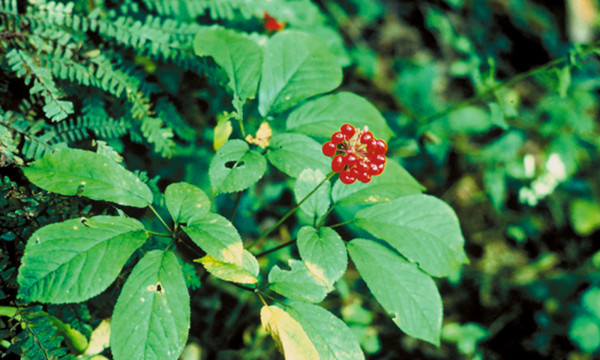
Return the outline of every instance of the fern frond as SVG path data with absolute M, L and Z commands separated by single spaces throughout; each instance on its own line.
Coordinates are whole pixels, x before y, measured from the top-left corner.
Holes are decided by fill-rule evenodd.
M 261 1 L 255 0 L 142 0 L 149 10 L 154 11 L 160 15 L 165 16 L 172 16 L 179 19 L 188 20 L 203 16 L 208 13 L 213 20 L 222 19 L 233 20 L 238 13 L 245 18 L 249 18 L 257 13 L 257 9 L 262 7 Z
M 46 116 L 55 122 L 63 120 L 75 111 L 72 102 L 60 99 L 63 95 L 56 86 L 50 70 L 37 64 L 33 57 L 23 50 L 16 49 L 12 49 L 6 56 L 10 67 L 18 76 L 24 78 L 27 85 L 33 84 L 29 90 L 32 95 L 40 95 L 44 98 L 45 104 L 43 108 Z
M 57 330 L 50 321 L 45 313 L 43 313 L 40 306 L 26 308 L 18 308 L 18 314 L 22 323 L 24 326 L 24 330 L 14 338 L 12 343 L 8 350 L 10 352 L 21 354 L 22 359 L 41 360 L 47 360 L 51 359 L 62 360 L 73 359 L 73 355 L 67 355 L 67 349 L 61 346 L 63 338 L 57 334 Z
M 173 139 L 173 129 L 164 126 L 164 122 L 158 118 L 149 116 L 145 116 L 142 120 L 140 129 L 147 140 L 154 145 L 155 151 L 159 153 L 164 157 L 171 157 L 175 146 Z
M 173 129 L 176 134 L 182 139 L 188 141 L 192 141 L 195 137 L 196 133 L 194 129 L 188 125 L 184 118 L 180 115 L 174 104 L 165 97 L 158 99 L 156 104 L 155 111 L 158 117 L 164 120 L 167 125 L 168 126 Z

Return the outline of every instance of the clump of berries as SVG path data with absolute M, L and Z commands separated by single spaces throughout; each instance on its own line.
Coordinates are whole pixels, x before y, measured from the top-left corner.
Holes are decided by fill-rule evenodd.
M 369 183 L 373 176 L 379 175 L 384 171 L 386 160 L 387 145 L 385 141 L 375 138 L 366 125 L 361 131 L 348 123 L 341 126 L 340 130 L 332 134 L 331 140 L 325 143 L 322 148 L 323 154 L 333 158 L 331 167 L 334 172 L 338 172 L 340 180 L 345 184 L 352 184 L 358 180 L 364 183 Z

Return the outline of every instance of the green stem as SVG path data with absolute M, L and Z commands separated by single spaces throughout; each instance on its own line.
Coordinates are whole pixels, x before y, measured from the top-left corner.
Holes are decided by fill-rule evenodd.
M 600 41 L 587 45 L 583 48 L 566 56 L 549 62 L 524 73 L 518 74 L 506 81 L 490 88 L 480 94 L 470 98 L 457 102 L 441 111 L 419 120 L 426 123 L 448 114 L 458 109 L 471 105 L 476 102 L 481 101 L 495 94 L 499 90 L 513 85 L 525 79 L 546 71 L 563 63 L 569 62 L 572 57 L 582 57 L 598 50 L 597 47 L 600 46 Z
M 172 235 L 161 233 L 155 232 L 148 230 L 145 231 L 150 235 L 157 236 L 161 237 L 172 238 Z
M 242 194 L 242 192 L 238 192 L 237 195 L 235 203 L 231 214 L 229 219 L 231 223 L 233 220 L 240 202 Z
M 318 230 L 325 222 L 328 216 L 333 210 L 334 209 L 336 204 L 334 203 L 322 217 L 318 224 L 317 223 L 316 227 Z
M 295 240 L 291 240 L 283 244 L 276 246 L 276 247 L 269 250 L 267 250 L 256 255 L 254 256 L 257 258 L 259 258 L 268 255 L 268 254 L 293 244 L 297 241 Z
M 333 228 L 338 227 L 350 224 L 354 222 L 356 220 L 352 219 L 354 220 L 345 221 L 347 222 L 342 222 L 337 224 L 331 225 L 328 227 Z
M 173 234 L 173 230 L 171 229 L 160 215 L 152 205 L 148 205 L 151 210 L 163 225 L 169 232 L 171 234 Z
M 260 292 L 256 292 L 257 295 L 260 299 L 264 306 L 268 306 L 268 305 L 262 296 Z
M 296 212 L 305 201 L 312 195 L 326 182 L 332 178 L 335 174 L 335 172 L 330 172 L 325 179 L 324 179 L 311 191 L 296 205 L 287 213 L 275 224 L 263 234 L 263 235 L 248 246 L 247 250 L 249 250 L 254 246 L 266 238 L 270 233 L 276 229 L 289 217 Z

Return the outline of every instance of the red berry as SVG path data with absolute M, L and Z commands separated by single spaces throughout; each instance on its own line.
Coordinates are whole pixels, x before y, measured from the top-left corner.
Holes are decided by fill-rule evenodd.
M 355 167 L 353 167 L 349 169 L 349 174 L 354 177 L 357 178 L 359 174 L 359 172 L 357 168 Z
M 359 172 L 363 172 L 367 171 L 368 172 L 370 168 L 368 164 L 364 161 L 359 161 L 356 166 L 359 171 Z
M 372 175 L 378 175 L 378 171 L 379 171 L 378 167 L 379 166 L 373 163 L 370 163 L 369 166 L 369 170 L 368 172 Z
M 379 139 L 375 141 L 377 145 L 374 151 L 377 154 L 385 155 L 387 151 L 388 148 L 386 142 L 380 139 Z
M 371 171 L 371 175 L 374 176 L 381 175 L 379 174 L 383 173 L 385 167 L 385 163 L 381 163 L 376 165 L 377 169 L 375 171 Z
M 327 142 L 323 145 L 322 150 L 323 154 L 329 157 L 334 156 L 337 150 L 337 145 L 332 142 Z
M 331 167 L 334 172 L 339 172 L 343 171 L 345 166 L 344 163 L 344 159 L 342 155 L 338 155 L 334 157 L 332 161 Z
M 335 143 L 333 144 L 338 144 L 343 142 L 344 140 L 344 136 L 340 131 L 333 133 L 331 137 L 331 142 Z
M 367 151 L 370 152 L 375 152 L 378 146 L 377 140 L 374 138 L 367 143 Z
M 352 184 L 356 181 L 356 177 L 352 176 L 349 171 L 344 171 L 339 174 L 340 181 L 345 184 Z
M 359 172 L 358 177 L 357 175 L 358 180 L 364 183 L 369 183 L 371 180 L 371 175 L 366 171 L 362 171 L 364 172 Z
M 350 167 L 351 167 L 357 164 L 358 158 L 353 154 L 349 154 L 345 156 L 345 165 L 349 166 Z
M 386 160 L 386 158 L 384 155 L 378 154 L 371 154 L 370 158 L 371 162 L 378 165 L 381 164 L 385 164 Z
M 373 138 L 373 134 L 369 131 L 367 131 L 362 134 L 360 139 L 361 143 L 366 144 L 368 144 Z
M 343 124 L 340 130 L 342 134 L 347 138 L 345 139 L 350 139 L 354 136 L 355 132 L 355 128 L 352 125 L 348 124 Z

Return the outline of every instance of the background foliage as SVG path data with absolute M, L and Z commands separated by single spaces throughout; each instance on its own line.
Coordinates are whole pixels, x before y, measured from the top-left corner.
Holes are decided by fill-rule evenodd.
M 344 67 L 343 89 L 365 97 L 383 112 L 387 125 L 381 124 L 379 135 L 389 139 L 390 157 L 400 162 L 431 194 L 441 197 L 457 211 L 465 237 L 470 264 L 438 284 L 445 305 L 441 347 L 430 345 L 400 333 L 352 270 L 336 285 L 337 295 L 325 301 L 351 328 L 369 358 L 505 359 L 509 357 L 591 359 L 600 352 L 600 255 L 597 244 L 600 226 L 600 131 L 598 123 L 598 4 L 590 0 L 549 1 L 463 0 L 404 2 L 377 0 L 309 1 L 122 1 L 32 2 L 28 11 L 24 3 L 5 0 L 0 4 L 2 71 L 0 75 L 0 164 L 3 177 L 1 186 L 0 265 L 3 303 L 15 297 L 17 268 L 27 239 L 40 226 L 77 217 L 102 214 L 107 209 L 97 202 L 47 193 L 28 183 L 17 166 L 67 146 L 93 149 L 144 173 L 137 174 L 156 195 L 174 181 L 185 181 L 210 190 L 209 167 L 214 151 L 229 139 L 258 134 L 260 114 L 288 109 L 280 98 L 249 109 L 241 104 L 256 90 L 267 99 L 269 87 L 254 89 L 242 80 L 229 83 L 240 66 L 200 57 L 196 53 L 219 51 L 218 45 L 193 41 L 204 25 L 216 24 L 260 36 L 265 33 L 264 10 L 291 29 L 325 38 L 336 62 Z M 184 278 L 191 289 L 193 330 L 183 356 L 224 359 L 266 359 L 280 356 L 258 324 L 258 306 L 246 300 L 252 295 L 209 277 L 201 283 L 193 266 L 184 267 Z M 62 342 L 70 331 L 56 324 L 67 324 L 88 339 L 111 313 L 125 278 L 119 278 L 106 292 L 85 303 L 27 308 L 20 316 L 26 326 L 17 325 L 8 314 L 0 314 L 3 352 L 12 342 L 28 350 L 39 339 L 57 359 L 81 345 Z M 233 222 L 242 233 L 257 236 L 279 219 L 294 202 L 295 188 L 281 173 L 270 172 L 256 188 L 241 196 Z M 286 126 L 314 136 L 327 136 L 338 124 L 328 124 L 307 108 L 333 108 L 339 98 L 357 96 L 343 92 L 317 99 L 310 107 L 293 109 Z M 302 222 L 289 221 L 263 245 L 267 249 L 294 238 Z M 222 214 L 230 214 L 237 199 L 227 194 L 217 196 L 214 207 Z M 272 265 L 292 257 L 285 248 L 262 259 Z M 286 174 L 300 177 L 296 167 L 283 162 L 279 169 Z M 236 120 L 241 110 L 250 119 L 242 129 Z M 271 150 L 266 155 L 274 165 L 282 154 Z M 374 114 L 348 111 L 350 116 L 375 118 Z M 272 138 L 275 143 L 294 142 L 287 137 Z M 233 191 L 224 180 L 219 191 Z M 361 251 L 359 241 L 350 253 Z M 343 189 L 333 188 L 334 199 Z M 341 75 L 331 74 L 333 84 Z M 253 51 L 246 49 L 251 63 Z

